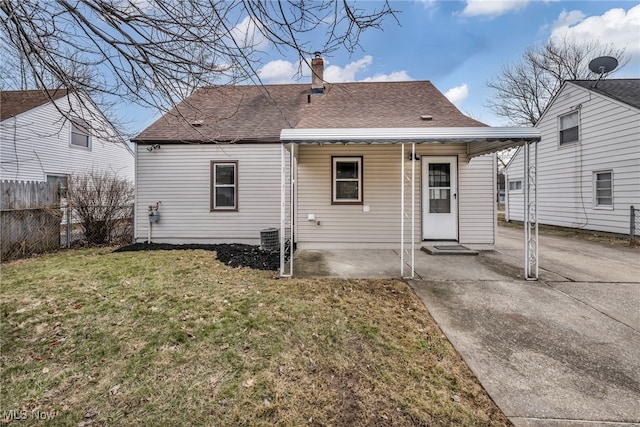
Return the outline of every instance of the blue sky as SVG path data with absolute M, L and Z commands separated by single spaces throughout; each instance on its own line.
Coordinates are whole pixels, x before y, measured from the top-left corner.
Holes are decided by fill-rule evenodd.
M 640 77 L 640 1 L 571 1 L 487 0 L 432 1 L 391 1 L 392 8 L 398 11 L 396 15 L 397 21 L 388 17 L 383 23 L 381 30 L 368 30 L 361 37 L 361 49 L 354 52 L 337 51 L 325 56 L 325 80 L 331 83 L 350 81 L 383 80 L 429 80 L 465 113 L 490 125 L 497 126 L 506 124 L 504 120 L 496 116 L 485 106 L 492 93 L 485 86 L 485 82 L 498 74 L 505 63 L 517 61 L 528 46 L 544 44 L 549 39 L 564 36 L 581 40 L 592 38 L 624 48 L 631 61 L 610 78 Z M 265 54 L 261 57 L 259 73 L 263 83 L 310 82 L 307 71 L 298 76 L 298 59 L 293 51 L 286 57 L 265 45 Z M 135 120 L 132 127 L 139 131 L 152 122 L 158 115 L 136 108 L 131 112 Z

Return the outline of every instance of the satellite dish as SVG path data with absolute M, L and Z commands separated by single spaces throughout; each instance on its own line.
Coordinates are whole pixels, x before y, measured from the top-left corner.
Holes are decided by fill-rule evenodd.
M 593 59 L 589 64 L 589 69 L 594 73 L 602 75 L 610 72 L 614 70 L 618 65 L 618 61 L 616 58 L 608 56 L 603 56 Z

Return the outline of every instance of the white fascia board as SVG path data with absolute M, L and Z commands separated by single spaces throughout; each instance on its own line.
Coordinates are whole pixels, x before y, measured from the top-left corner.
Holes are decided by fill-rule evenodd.
M 541 137 L 540 133 L 536 128 L 522 127 L 438 127 L 428 128 L 357 128 L 283 129 L 280 135 L 281 142 L 286 143 L 370 143 L 458 143 L 481 142 L 512 142 L 539 141 Z

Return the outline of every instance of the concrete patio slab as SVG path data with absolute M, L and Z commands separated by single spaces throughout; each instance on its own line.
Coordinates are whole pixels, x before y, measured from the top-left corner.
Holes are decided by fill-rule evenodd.
M 542 426 L 554 419 L 557 425 L 575 426 L 575 422 L 640 422 L 640 333 L 633 327 L 620 322 L 581 301 L 542 282 L 507 281 L 410 281 L 413 287 L 444 332 L 497 404 L 516 426 Z M 634 301 L 640 307 L 640 283 L 637 283 Z
M 591 427 L 640 426 L 640 250 L 572 238 L 540 235 L 540 281 L 523 281 L 523 231 L 500 227 L 495 251 L 481 251 L 478 256 L 432 255 L 416 250 L 415 280 L 408 281 L 447 336 L 497 404 L 517 427 Z M 400 258 L 398 250 L 381 250 L 307 251 L 295 253 L 295 274 L 303 276 L 359 278 L 400 278 Z
M 352 278 L 391 278 L 400 277 L 400 257 L 397 251 L 391 250 L 297 250 L 294 255 L 294 277 L 329 277 Z
M 606 243 L 588 241 L 577 238 L 540 234 L 539 238 L 541 275 L 545 272 L 551 272 L 572 281 L 595 282 L 635 282 L 639 280 L 640 274 L 640 249 Z M 521 263 L 524 255 L 523 236 L 523 230 L 502 227 L 498 227 L 498 238 L 495 250 L 512 262 Z

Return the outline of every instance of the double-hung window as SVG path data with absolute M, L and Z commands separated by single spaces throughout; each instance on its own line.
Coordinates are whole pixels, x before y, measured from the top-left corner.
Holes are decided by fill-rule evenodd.
M 81 147 L 90 148 L 90 143 L 91 127 L 90 123 L 83 119 L 78 117 L 73 117 L 70 119 L 71 123 L 71 145 Z
M 363 200 L 363 190 L 362 185 L 363 181 L 362 158 L 361 156 L 358 157 L 332 157 L 332 203 L 337 204 L 362 204 Z
M 573 112 L 559 117 L 559 145 L 573 144 L 579 142 L 579 114 L 577 110 Z
M 598 171 L 593 173 L 594 203 L 594 207 L 601 208 L 606 208 L 613 209 L 613 172 L 609 170 L 607 171 Z
M 223 210 L 230 211 L 238 211 L 238 161 L 211 161 L 211 211 Z

